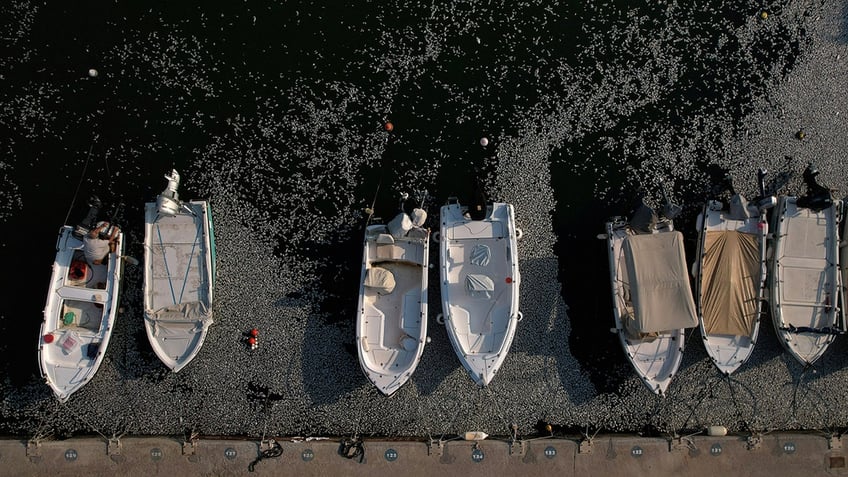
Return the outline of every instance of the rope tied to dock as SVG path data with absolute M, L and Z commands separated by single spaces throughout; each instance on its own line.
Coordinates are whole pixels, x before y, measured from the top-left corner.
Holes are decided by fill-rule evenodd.
M 353 436 L 352 438 L 343 439 L 339 448 L 339 454 L 348 459 L 353 459 L 358 458 L 360 463 L 364 462 L 365 454 L 365 449 L 363 441 L 357 436 Z
M 281 457 L 283 453 L 283 449 L 279 442 L 275 440 L 270 440 L 271 444 L 270 448 L 260 452 L 257 458 L 248 465 L 248 469 L 251 473 L 255 471 L 255 465 L 264 459 L 275 458 Z

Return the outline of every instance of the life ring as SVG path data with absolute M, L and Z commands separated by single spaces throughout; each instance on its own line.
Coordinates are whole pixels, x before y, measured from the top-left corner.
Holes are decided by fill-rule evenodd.
M 438 324 L 443 325 L 445 324 L 444 314 L 440 313 L 436 316 L 436 320 Z
M 436 231 L 438 232 L 434 232 L 432 235 L 434 242 L 439 243 L 440 241 L 440 232 Z
M 522 229 L 518 228 L 517 227 L 515 231 L 516 233 L 516 238 L 517 240 L 522 238 L 523 237 L 523 233 Z

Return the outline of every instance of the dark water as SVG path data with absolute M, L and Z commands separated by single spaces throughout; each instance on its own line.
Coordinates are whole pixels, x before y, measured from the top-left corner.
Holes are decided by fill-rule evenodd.
M 608 217 L 625 213 L 638 187 L 657 199 L 661 180 L 687 211 L 678 223 L 693 250 L 692 220 L 708 188 L 707 170 L 767 83 L 791 70 L 804 45 L 803 18 L 782 17 L 783 2 L 705 0 L 675 5 L 653 2 L 414 2 L 231 2 L 223 6 L 200 2 L 111 3 L 17 2 L 2 7 L 0 147 L 4 187 L 1 260 L 8 265 L 2 283 L 8 305 L 0 311 L 1 351 L 21 357 L 4 360 L 3 373 L 18 385 L 38 375 L 35 348 L 57 229 L 81 216 L 86 196 L 96 192 L 112 210 L 123 204 L 117 218 L 129 235 L 128 254 L 141 256 L 142 206 L 164 186 L 162 174 L 174 166 L 184 175 L 183 197 L 204 197 L 221 190 L 257 205 L 244 219 L 273 235 L 279 254 L 300 253 L 332 257 L 334 265 L 320 270 L 317 286 L 328 291 L 318 307 L 340 323 L 352 316 L 359 270 L 359 223 L 315 238 L 293 237 L 283 229 L 298 203 L 279 200 L 287 195 L 302 194 L 316 216 L 331 216 L 339 210 L 377 204 L 377 215 L 391 216 L 398 192 L 425 184 L 432 198 L 427 202 L 432 218 L 448 196 L 468 197 L 477 178 L 489 185 L 499 137 L 515 136 L 528 121 L 557 111 L 566 121 L 549 156 L 557 208 L 553 216 L 563 296 L 572 322 L 571 349 L 600 391 L 615 391 L 619 383 L 611 369 L 626 370 L 626 363 L 613 334 L 605 245 L 596 237 Z M 771 11 L 770 23 L 756 24 L 763 7 Z M 299 176 L 313 178 L 308 188 L 297 185 Z M 396 127 L 389 135 L 382 130 L 387 119 Z M 492 141 L 485 149 L 477 142 L 485 135 Z

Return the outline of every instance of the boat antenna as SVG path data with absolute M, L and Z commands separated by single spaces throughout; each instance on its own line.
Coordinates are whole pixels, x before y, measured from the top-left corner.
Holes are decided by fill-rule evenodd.
M 421 190 L 416 190 L 415 193 L 415 197 L 419 202 L 419 208 L 423 209 L 424 208 L 424 204 L 429 195 L 428 191 L 425 189 Z
M 765 168 L 758 168 L 757 175 L 758 186 L 760 197 L 765 197 L 765 178 L 768 172 Z
M 89 164 L 93 149 L 93 147 L 96 142 L 98 135 L 95 134 L 86 157 L 82 172 L 75 191 L 69 208 L 65 219 L 63 223 L 67 224 L 75 203 L 77 197 L 82 183 L 85 177 L 88 164 Z

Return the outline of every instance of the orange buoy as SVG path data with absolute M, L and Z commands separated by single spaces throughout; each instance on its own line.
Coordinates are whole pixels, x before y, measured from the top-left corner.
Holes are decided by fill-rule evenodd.
M 507 284 L 511 284 L 513 281 L 511 277 L 506 277 L 505 281 Z
M 252 346 L 256 344 L 256 339 L 255 337 L 251 337 L 249 338 L 248 339 L 248 344 Z
M 389 131 L 393 131 L 393 123 L 389 121 L 388 120 L 385 124 L 385 130 L 391 132 Z
M 48 333 L 43 336 L 43 341 L 47 344 L 49 344 L 53 342 L 54 340 L 54 336 L 52 333 Z
M 251 337 L 256 338 L 258 335 L 259 334 L 258 329 L 254 328 L 252 329 L 251 329 L 249 333 Z

